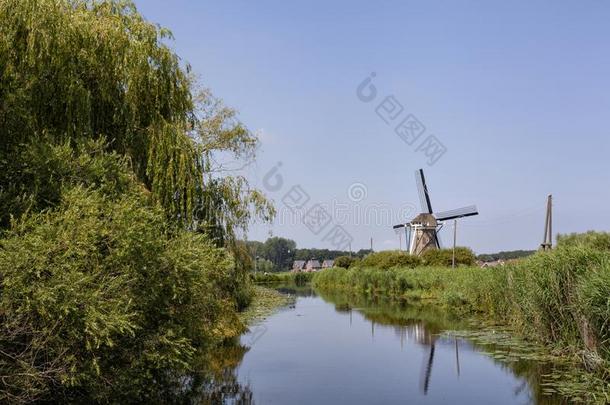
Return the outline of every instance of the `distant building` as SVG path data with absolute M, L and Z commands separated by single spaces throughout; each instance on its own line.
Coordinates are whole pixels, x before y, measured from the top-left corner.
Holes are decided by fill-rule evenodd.
M 504 266 L 505 265 L 505 261 L 501 259 L 500 259 L 496 261 L 486 262 L 477 262 L 481 268 L 486 268 L 493 267 Z
M 302 260 L 297 260 L 295 261 L 294 261 L 292 269 L 293 272 L 297 272 L 304 271 L 306 263 L 306 261 Z
M 321 266 L 319 261 L 314 259 L 308 260 L 305 266 L 305 270 L 303 271 L 310 272 L 314 272 L 319 270 L 320 268 L 321 270 Z
M 334 260 L 324 260 L 321 267 L 324 269 L 326 268 L 330 268 L 334 267 Z

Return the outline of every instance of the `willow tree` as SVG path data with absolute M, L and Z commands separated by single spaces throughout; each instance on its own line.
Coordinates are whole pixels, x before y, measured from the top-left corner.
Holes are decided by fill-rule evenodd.
M 221 100 L 213 96 L 208 88 L 195 91 L 195 108 L 197 119 L 193 139 L 197 140 L 202 165 L 205 174 L 204 181 L 205 188 L 201 191 L 195 211 L 196 226 L 218 243 L 237 247 L 236 241 L 244 237 L 237 232 L 246 230 L 250 221 L 256 218 L 269 221 L 275 213 L 274 208 L 260 191 L 250 188 L 248 181 L 242 176 L 235 174 L 254 159 L 258 143 L 257 137 L 245 128 L 236 118 L 236 111 L 223 104 Z
M 217 222 L 225 234 L 234 235 L 233 225 L 242 227 L 251 214 L 268 217 L 272 209 L 256 190 L 251 190 L 243 178 L 211 175 L 210 155 L 222 149 L 242 157 L 257 141 L 245 128 L 234 120 L 234 112 L 210 102 L 210 93 L 196 91 L 189 65 L 183 63 L 167 44 L 172 37 L 170 32 L 147 21 L 139 14 L 131 1 L 57 0 L 0 0 L 0 211 L 2 226 L 7 226 L 10 215 L 19 215 L 28 210 L 42 210 L 52 203 L 38 192 L 44 181 L 33 182 L 24 173 L 28 168 L 27 151 L 37 144 L 75 144 L 84 139 L 104 139 L 108 150 L 127 156 L 137 177 L 165 209 L 169 217 L 188 227 L 203 223 Z M 202 209 L 212 197 L 223 202 L 217 206 L 230 210 L 223 213 Z M 39 173 L 53 177 L 54 173 Z

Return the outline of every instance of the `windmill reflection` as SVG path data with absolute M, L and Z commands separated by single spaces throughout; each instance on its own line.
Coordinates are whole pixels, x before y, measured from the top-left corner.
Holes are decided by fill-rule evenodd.
M 385 328 L 391 328 L 399 338 L 402 351 L 406 341 L 414 342 L 426 348 L 422 361 L 419 384 L 421 392 L 426 396 L 430 388 L 432 373 L 436 351 L 436 345 L 441 342 L 445 345 L 453 345 L 455 352 L 455 363 L 456 377 L 460 377 L 461 371 L 459 351 L 459 343 L 456 337 L 452 341 L 439 336 L 446 328 L 448 321 L 445 317 L 447 313 L 437 312 L 433 308 L 404 303 L 383 301 L 372 297 L 357 297 L 338 294 L 334 295 L 327 295 L 323 293 L 321 295 L 327 300 L 335 302 L 335 310 L 340 313 L 344 313 L 349 316 L 349 325 L 353 324 L 353 310 L 362 315 L 370 324 L 371 341 L 375 341 L 375 329 L 380 325 Z
M 424 342 L 429 346 L 428 354 L 426 358 L 425 356 L 422 361 L 422 365 L 420 377 L 420 387 L 423 394 L 427 395 L 430 384 L 430 380 L 434 358 L 436 345 L 436 341 L 437 337 L 433 335 L 430 335 L 428 342 Z M 454 338 L 456 372 L 459 380 L 460 374 L 459 346 L 457 338 Z
M 420 386 L 423 393 L 427 395 L 429 387 L 432 368 L 433 363 L 434 359 L 435 347 L 435 342 L 431 342 L 429 349 L 429 353 L 427 363 L 424 358 L 424 361 L 420 378 Z
M 426 353 L 422 360 L 420 376 L 420 390 L 426 396 L 429 390 L 436 349 L 436 345 L 439 338 L 438 332 L 433 332 L 425 326 L 424 322 L 417 322 L 407 326 L 395 327 L 395 332 L 400 335 L 401 349 L 405 340 L 411 340 L 416 342 L 421 345 L 425 346 L 427 349 Z M 458 379 L 461 371 L 460 367 L 458 338 L 454 338 L 456 372 Z
M 422 361 L 419 383 L 422 394 L 427 395 L 430 388 L 432 374 L 437 344 L 441 342 L 446 345 L 452 343 L 446 338 L 438 337 L 441 330 L 429 325 L 423 321 L 419 320 L 402 320 L 399 326 L 395 325 L 391 326 L 400 339 L 401 348 L 402 350 L 406 341 L 412 341 L 426 348 Z M 459 378 L 461 371 L 458 339 L 454 337 L 453 344 L 455 355 L 455 368 L 457 377 Z M 379 320 L 379 318 L 369 313 L 364 315 L 371 323 L 371 331 L 373 338 L 375 325 Z

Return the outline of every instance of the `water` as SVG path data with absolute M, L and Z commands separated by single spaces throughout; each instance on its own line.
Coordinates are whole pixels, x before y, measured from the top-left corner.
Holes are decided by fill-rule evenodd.
M 437 310 L 385 302 L 370 302 L 338 296 L 319 296 L 309 289 L 300 289 L 295 305 L 280 311 L 257 326 L 240 339 L 245 353 L 231 373 L 233 393 L 223 398 L 229 403 L 284 404 L 500 404 L 561 403 L 557 398 L 542 397 L 536 378 L 538 372 L 536 365 L 524 361 L 510 366 L 494 360 L 469 341 L 457 338 L 438 336 L 442 332 L 448 330 L 463 330 L 465 323 Z

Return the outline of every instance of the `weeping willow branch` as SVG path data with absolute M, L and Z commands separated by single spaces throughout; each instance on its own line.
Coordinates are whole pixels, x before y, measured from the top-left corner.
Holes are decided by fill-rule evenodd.
M 245 162 L 253 158 L 258 139 L 236 119 L 236 112 L 214 97 L 208 89 L 198 87 L 188 65 L 184 65 L 165 41 L 172 38 L 169 31 L 148 22 L 139 14 L 131 1 L 57 0 L 0 0 L 0 146 L 0 223 L 6 228 L 11 213 L 17 216 L 34 206 L 44 209 L 44 204 L 30 200 L 22 174 L 28 163 L 15 158 L 33 145 L 42 141 L 57 145 L 77 145 L 80 141 L 105 139 L 106 150 L 128 156 L 136 176 L 149 190 L 155 201 L 162 205 L 168 217 L 189 228 L 203 222 L 217 224 L 230 240 L 238 230 L 246 231 L 249 220 L 269 218 L 273 211 L 261 192 L 250 190 L 244 178 L 213 179 L 209 174 L 219 172 L 223 167 L 211 163 L 217 154 L 230 154 L 236 161 Z

